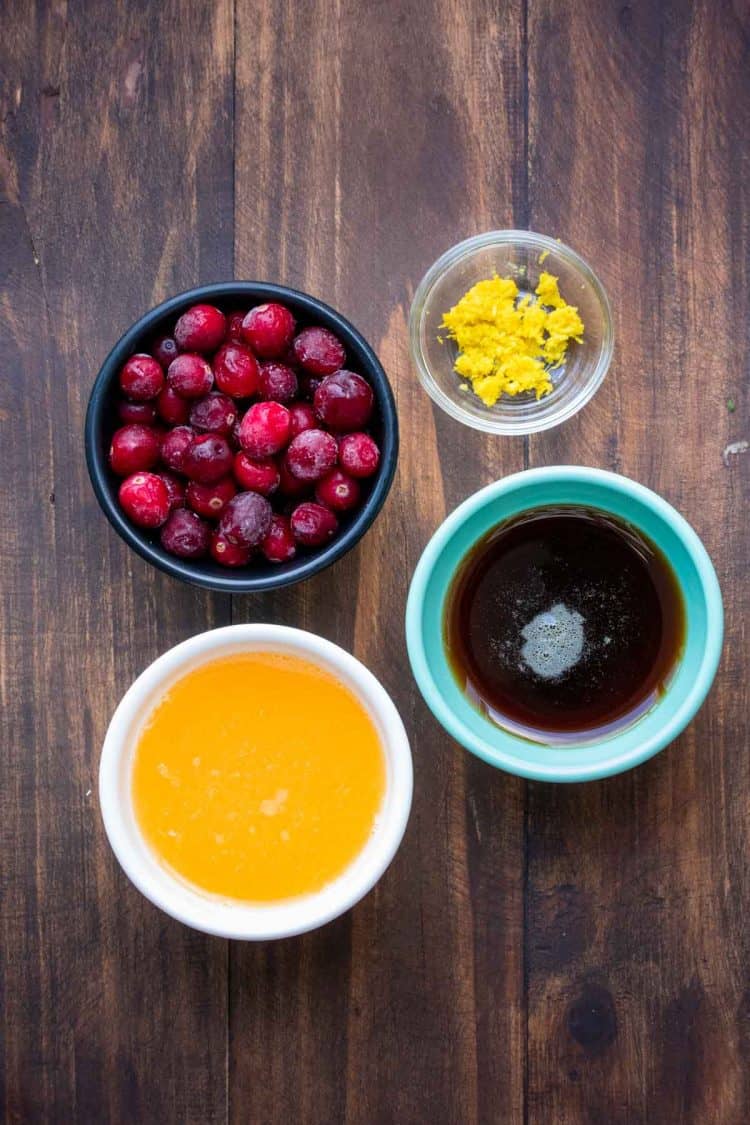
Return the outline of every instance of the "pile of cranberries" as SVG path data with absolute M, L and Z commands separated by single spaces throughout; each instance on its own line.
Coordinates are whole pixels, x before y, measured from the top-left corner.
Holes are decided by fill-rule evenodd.
M 276 564 L 293 559 L 298 548 L 319 548 L 337 533 L 340 516 L 361 504 L 362 482 L 378 469 L 380 451 L 367 429 L 375 407 L 372 388 L 362 376 L 345 368 L 346 356 L 342 342 L 325 327 L 307 327 L 298 331 L 290 309 L 275 302 L 227 315 L 214 306 L 197 303 L 178 318 L 172 334 L 156 340 L 151 352 L 130 356 L 119 373 L 118 428 L 113 435 L 109 455 L 110 468 L 122 480 L 118 496 L 123 511 L 139 528 L 158 529 L 163 549 L 182 558 L 210 557 L 227 568 L 245 566 L 258 556 Z

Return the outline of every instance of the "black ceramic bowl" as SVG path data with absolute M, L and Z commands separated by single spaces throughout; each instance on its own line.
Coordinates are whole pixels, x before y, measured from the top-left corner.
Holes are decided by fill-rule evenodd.
M 88 470 L 98 502 L 117 533 L 146 560 L 168 574 L 201 587 L 229 593 L 260 592 L 299 582 L 325 569 L 354 546 L 372 524 L 384 502 L 392 482 L 398 454 L 398 425 L 392 389 L 377 357 L 362 335 L 331 307 L 297 290 L 271 284 L 235 281 L 199 287 L 169 299 L 143 316 L 125 333 L 104 361 L 91 392 L 85 427 L 85 447 Z M 167 553 L 160 545 L 158 532 L 137 528 L 123 513 L 116 498 L 121 480 L 110 471 L 107 458 L 111 437 L 118 424 L 115 407 L 118 392 L 118 372 L 127 358 L 138 351 L 148 352 L 155 338 L 172 330 L 178 316 L 194 303 L 213 303 L 227 313 L 267 301 L 278 301 L 290 307 L 300 327 L 317 324 L 332 330 L 342 340 L 347 352 L 346 367 L 363 375 L 374 389 L 375 411 L 369 428 L 382 451 L 377 474 L 364 482 L 361 507 L 340 517 L 339 533 L 325 547 L 300 551 L 292 561 L 276 565 L 257 558 L 247 567 L 234 570 L 223 568 L 211 559 L 186 560 Z

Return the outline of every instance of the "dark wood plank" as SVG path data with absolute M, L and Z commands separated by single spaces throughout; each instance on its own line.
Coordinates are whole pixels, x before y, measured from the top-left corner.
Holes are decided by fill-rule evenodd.
M 375 344 L 395 385 L 402 428 L 402 454 L 394 490 L 379 521 L 356 552 L 318 581 L 286 595 L 236 606 L 237 613 L 303 624 L 354 650 L 382 679 L 397 701 L 412 736 L 416 773 L 415 809 L 403 848 L 379 887 L 347 919 L 295 943 L 232 950 L 230 1106 L 231 1120 L 334 1122 L 522 1120 L 524 1054 L 522 931 L 523 787 L 470 763 L 429 717 L 411 681 L 403 640 L 403 608 L 409 578 L 425 541 L 449 509 L 477 486 L 523 464 L 523 445 L 483 440 L 438 416 L 419 387 L 406 351 L 406 317 L 414 287 L 435 257 L 459 238 L 491 226 L 523 222 L 524 169 L 523 14 L 522 4 L 427 5 L 410 1 L 398 5 L 310 3 L 240 4 L 237 29 L 237 122 L 254 121 L 252 130 L 237 126 L 237 275 L 269 277 L 308 289 L 341 308 Z
M 225 1120 L 226 1016 L 226 944 L 200 936 L 159 914 L 128 884 L 107 847 L 97 807 L 96 773 L 101 742 L 110 713 L 131 679 L 157 654 L 187 635 L 229 619 L 229 604 L 157 576 L 110 532 L 89 488 L 82 456 L 83 415 L 90 385 L 108 348 L 135 317 L 172 291 L 232 275 L 232 5 L 62 3 L 4 6 L 0 70 L 0 366 L 0 429 L 5 483 L 0 492 L 2 535 L 2 699 L 0 983 L 3 1005 L 1 1069 L 3 1116 L 11 1122 L 209 1122 Z
M 745 124 L 750 117 L 750 9 L 745 5 L 667 2 L 575 4 L 572 0 L 533 0 L 529 7 L 530 225 L 572 243 L 600 272 L 614 304 L 618 349 L 612 372 L 596 399 L 576 420 L 530 443 L 531 464 L 577 461 L 617 469 L 658 490 L 684 512 L 703 538 L 717 565 L 727 609 L 727 643 L 719 680 L 700 717 L 670 749 L 634 773 L 587 787 L 530 786 L 528 920 L 529 1036 L 528 1113 L 530 1122 L 742 1122 L 750 1116 L 745 1058 L 748 1044 L 747 915 L 748 782 L 747 588 L 749 460 L 721 458 L 726 444 L 748 436 L 748 352 L 750 165 Z

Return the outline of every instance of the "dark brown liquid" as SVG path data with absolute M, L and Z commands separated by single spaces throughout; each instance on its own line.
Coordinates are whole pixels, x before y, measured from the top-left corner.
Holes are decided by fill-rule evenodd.
M 684 638 L 684 605 L 676 579 L 664 555 L 631 526 L 597 510 L 563 506 L 535 510 L 498 526 L 465 557 L 453 580 L 446 609 L 445 638 L 449 657 L 460 684 L 498 724 L 537 742 L 557 743 L 608 733 L 630 723 L 660 696 L 681 651 Z

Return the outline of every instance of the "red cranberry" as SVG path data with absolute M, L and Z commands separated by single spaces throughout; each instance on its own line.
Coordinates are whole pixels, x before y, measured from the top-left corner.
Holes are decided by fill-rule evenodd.
M 177 426 L 166 434 L 161 443 L 161 459 L 168 468 L 178 472 L 183 472 L 186 455 L 195 435 L 188 426 Z
M 294 340 L 293 349 L 297 360 L 304 369 L 314 375 L 323 376 L 328 375 L 342 368 L 346 358 L 345 350 L 339 339 L 330 331 L 322 327 L 312 327 L 303 330 Z
M 319 429 L 310 429 L 300 434 L 290 443 L 285 456 L 285 463 L 292 474 L 301 480 L 310 481 L 319 480 L 329 472 L 336 463 L 338 450 L 336 440 L 331 434 Z
M 145 425 L 149 425 L 154 422 L 156 415 L 156 411 L 152 403 L 148 402 L 132 402 L 125 400 L 120 400 L 117 405 L 118 418 L 125 424 L 132 423 L 139 423 Z
M 185 505 L 185 485 L 173 472 L 163 471 L 158 474 L 166 486 L 169 497 L 170 505 L 170 511 Z
M 262 399 L 286 403 L 291 402 L 296 396 L 298 392 L 298 384 L 296 374 L 282 362 L 270 361 L 260 364 L 259 392 Z
M 194 437 L 185 453 L 182 470 L 188 478 L 202 484 L 214 484 L 231 471 L 233 460 L 232 452 L 225 438 L 216 433 L 204 433 Z
M 182 425 L 188 421 L 190 406 L 189 402 L 174 390 L 168 384 L 156 399 L 156 409 L 160 418 L 169 425 Z
M 284 515 L 274 514 L 269 530 L 260 545 L 261 552 L 269 562 L 283 562 L 291 560 L 296 555 L 296 547 L 289 520 Z
M 211 537 L 209 551 L 214 560 L 225 567 L 237 567 L 246 565 L 251 557 L 252 549 L 239 546 L 230 542 L 219 531 L 214 531 Z
M 323 380 L 323 376 L 314 376 L 307 373 L 302 373 L 299 378 L 299 382 L 300 392 L 306 400 L 312 401 L 316 391 Z
M 209 353 L 215 351 L 224 340 L 227 326 L 226 318 L 220 310 L 211 305 L 199 304 L 188 309 L 178 320 L 175 326 L 174 335 L 178 348 L 183 352 Z
M 179 353 L 176 342 L 172 336 L 161 336 L 155 343 L 153 347 L 153 355 L 165 371 Z
M 372 388 L 361 376 L 346 370 L 341 370 L 324 379 L 314 395 L 314 408 L 318 417 L 329 429 L 337 431 L 350 431 L 362 429 L 367 423 L 372 413 L 374 398 Z
M 339 440 L 339 464 L 347 473 L 356 478 L 365 478 L 374 474 L 377 470 L 380 458 L 380 452 L 376 443 L 368 434 L 360 433 L 348 433 Z
M 235 455 L 233 469 L 234 475 L 237 481 L 243 489 L 257 492 L 264 496 L 269 496 L 278 488 L 280 477 L 279 470 L 275 462 L 271 459 L 252 459 L 244 452 L 239 452 Z
M 309 404 L 301 402 L 291 403 L 289 407 L 291 427 L 291 435 L 292 439 L 302 432 L 306 430 L 317 428 L 317 421 L 313 409 Z
M 143 402 L 155 398 L 164 387 L 164 373 L 159 363 L 150 355 L 139 353 L 129 358 L 124 365 L 119 374 L 119 384 L 122 391 L 129 399 L 138 402 Z
M 246 347 L 236 343 L 229 343 L 220 349 L 214 358 L 214 370 L 217 387 L 223 392 L 237 398 L 246 398 L 256 393 L 259 383 L 259 369 L 257 359 Z
M 360 498 L 361 488 L 357 480 L 336 468 L 319 481 L 316 488 L 316 499 L 322 504 L 337 512 L 347 511 L 357 506 Z
M 277 303 L 268 303 L 257 306 L 249 311 L 243 320 L 242 329 L 242 336 L 260 358 L 278 358 L 286 352 L 294 334 L 295 324 L 292 314 L 286 307 Z
M 241 329 L 245 314 L 239 311 L 235 311 L 228 315 L 227 320 L 227 324 L 226 339 L 228 343 L 243 344 L 243 338 Z
M 153 528 L 161 526 L 167 519 L 170 509 L 169 495 L 166 485 L 158 475 L 148 472 L 138 472 L 124 479 L 120 487 L 118 495 L 120 504 L 128 517 L 140 527 Z
M 179 356 L 171 363 L 167 373 L 167 379 L 170 387 L 184 398 L 200 398 L 211 390 L 213 383 L 213 375 L 211 367 L 203 357 L 193 353 L 187 353 Z
M 282 459 L 279 465 L 279 492 L 284 496 L 291 499 L 298 499 L 311 491 L 311 483 L 301 480 L 293 475 L 286 464 L 285 459 Z
M 158 460 L 160 442 L 156 429 L 137 423 L 132 423 L 119 428 L 113 435 L 109 453 L 109 462 L 113 472 L 120 476 L 127 476 L 135 472 L 148 470 L 154 466 Z
M 332 537 L 337 531 L 338 523 L 334 514 L 327 508 L 317 503 L 305 502 L 296 507 L 291 516 L 291 529 L 296 541 L 305 546 L 320 546 Z
M 215 483 L 208 485 L 191 481 L 188 485 L 185 494 L 187 505 L 200 516 L 212 519 L 218 519 L 221 515 L 229 501 L 234 497 L 237 491 L 236 486 L 232 477 L 227 476 Z
M 228 502 L 220 521 L 219 531 L 230 542 L 243 547 L 255 547 L 262 541 L 270 528 L 272 517 L 272 509 L 268 500 L 255 492 L 241 492 Z
M 172 511 L 163 527 L 160 535 L 161 543 L 165 550 L 180 557 L 191 558 L 202 557 L 207 553 L 210 539 L 210 529 L 208 524 L 193 512 L 185 508 L 179 508 Z
M 237 410 L 232 398 L 218 392 L 211 392 L 206 396 L 194 403 L 191 409 L 189 418 L 190 424 L 195 430 L 202 432 L 213 432 L 226 436 L 230 434 L 237 417 Z
M 264 458 L 272 455 L 283 449 L 289 441 L 291 425 L 289 412 L 283 405 L 273 402 L 253 403 L 241 421 L 239 435 L 241 447 L 253 458 Z

